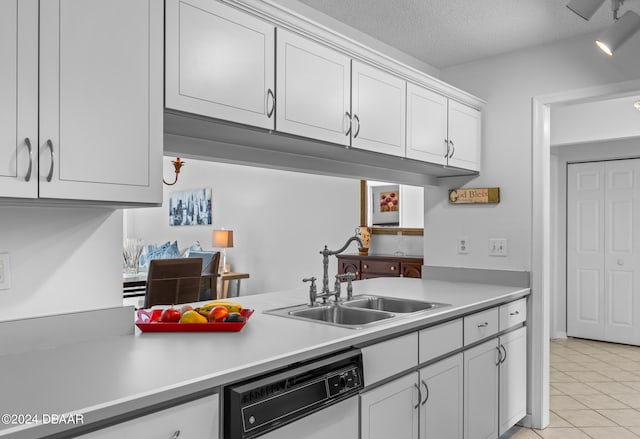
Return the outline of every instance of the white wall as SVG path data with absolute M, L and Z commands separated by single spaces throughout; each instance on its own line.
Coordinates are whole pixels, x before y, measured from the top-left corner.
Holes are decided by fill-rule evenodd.
M 547 94 L 604 84 L 620 82 L 640 77 L 640 34 L 630 40 L 614 58 L 603 56 L 593 44 L 593 36 L 585 35 L 550 45 L 546 45 L 442 70 L 442 79 L 487 101 L 483 114 L 483 143 L 481 175 L 471 181 L 453 179 L 426 193 L 425 230 L 438 233 L 424 233 L 425 265 L 436 265 L 514 270 L 531 270 L 532 217 L 531 146 L 532 97 Z M 465 184 L 470 187 L 501 187 L 501 202 L 494 206 L 451 206 L 446 203 L 447 189 Z M 509 257 L 501 258 L 488 256 L 488 237 L 508 238 Z M 455 244 L 457 236 L 469 236 L 472 251 L 466 255 L 457 254 Z
M 250 278 L 242 281 L 242 295 L 300 287 L 302 277 L 314 276 L 322 278 L 322 259 L 319 252 L 326 243 L 333 250 L 340 248 L 359 224 L 359 180 L 323 176 L 187 159 L 176 186 L 165 186 L 163 207 L 126 210 L 125 216 L 125 232 L 128 237 L 140 237 L 148 244 L 177 240 L 181 250 L 197 239 L 205 249 L 211 249 L 211 237 L 214 227 L 234 230 L 234 248 L 227 250 L 227 261 L 232 264 L 232 270 L 250 273 Z M 170 192 L 202 187 L 212 187 L 213 226 L 169 226 L 167 202 Z M 172 179 L 172 158 L 164 157 L 164 179 Z M 336 258 L 330 258 L 329 274 L 332 278 L 337 269 Z M 357 252 L 357 247 L 353 244 L 346 252 Z
M 573 162 L 628 158 L 640 158 L 640 137 L 635 139 L 615 140 L 552 148 L 551 191 L 551 203 L 556 213 L 552 219 L 552 228 L 555 238 L 552 242 L 556 262 L 551 265 L 555 271 L 555 281 L 552 285 L 551 322 L 551 337 L 566 337 L 566 206 L 566 173 L 567 163 Z
M 122 305 L 122 279 L 121 275 L 122 247 L 122 215 L 120 211 L 90 208 L 2 206 L 0 210 L 0 252 L 8 252 L 10 256 L 11 276 L 11 289 L 0 291 L 0 321 L 102 308 Z

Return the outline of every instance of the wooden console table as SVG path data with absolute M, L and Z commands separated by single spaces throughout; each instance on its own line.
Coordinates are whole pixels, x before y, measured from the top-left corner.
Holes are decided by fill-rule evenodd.
M 338 255 L 338 274 L 351 273 L 356 274 L 356 280 L 378 277 L 398 277 L 421 278 L 421 273 L 423 262 L 423 258 L 419 256 L 370 255 L 366 256 L 362 256 L 354 254 L 347 254 L 343 255 Z
M 240 282 L 242 279 L 246 279 L 250 277 L 249 273 L 228 272 L 220 274 L 220 279 L 222 284 L 221 293 L 221 298 L 227 298 L 229 282 L 235 280 L 236 282 L 236 286 L 237 296 L 241 295 L 240 294 Z

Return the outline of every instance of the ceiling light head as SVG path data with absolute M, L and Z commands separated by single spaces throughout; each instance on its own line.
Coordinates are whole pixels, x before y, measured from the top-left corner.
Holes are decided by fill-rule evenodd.
M 633 105 L 635 106 L 633 107 L 639 111 L 640 111 L 640 100 L 636 101 L 635 101 Z
M 603 34 L 598 38 L 596 39 L 596 43 L 600 49 L 610 56 L 611 56 L 629 39 L 640 29 L 640 16 L 632 11 L 627 11 Z
M 572 0 L 567 4 L 567 8 L 582 18 L 586 20 L 590 20 L 597 10 L 601 7 L 605 0 Z

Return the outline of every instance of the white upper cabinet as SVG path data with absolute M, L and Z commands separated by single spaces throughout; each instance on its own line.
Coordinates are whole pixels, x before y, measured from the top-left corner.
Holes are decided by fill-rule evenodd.
M 481 115 L 480 111 L 455 101 L 449 99 L 448 112 L 448 140 L 450 148 L 448 154 L 448 165 L 476 171 L 480 171 L 481 135 Z
M 275 93 L 274 81 L 275 37 L 275 26 L 234 8 L 212 0 L 166 0 L 167 17 L 166 28 L 166 107 L 172 109 L 269 129 L 274 129 Z
M 37 160 L 38 130 L 38 0 L 5 0 L 0 3 L 0 87 L 0 162 L 0 197 L 36 198 L 38 194 L 38 164 Z
M 447 163 L 447 144 L 448 140 L 447 129 L 447 115 L 448 101 L 446 97 L 411 83 L 407 83 L 407 145 L 406 156 L 409 158 L 443 165 Z
M 405 118 L 406 84 L 404 80 L 370 66 L 354 60 L 352 64 L 352 147 L 403 157 L 405 156 Z
M 162 199 L 162 155 L 163 135 L 162 68 L 163 2 L 156 0 L 59 0 L 40 2 L 39 113 L 39 198 L 46 198 L 141 203 L 160 203 Z
M 276 105 L 276 129 L 279 131 L 344 145 L 350 145 L 350 108 L 351 88 L 350 84 L 351 66 L 350 58 L 325 46 L 285 30 L 277 29 L 277 83 L 278 97 Z

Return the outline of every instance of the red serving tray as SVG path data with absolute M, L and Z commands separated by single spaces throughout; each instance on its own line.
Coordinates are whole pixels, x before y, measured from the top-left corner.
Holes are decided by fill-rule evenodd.
M 253 309 L 242 309 L 240 313 L 244 318 L 244 322 L 217 322 L 197 323 L 161 322 L 157 320 L 164 309 L 154 309 L 149 311 L 141 309 L 137 311 L 138 320 L 135 323 L 141 331 L 146 332 L 238 332 L 243 328 L 254 311 Z

